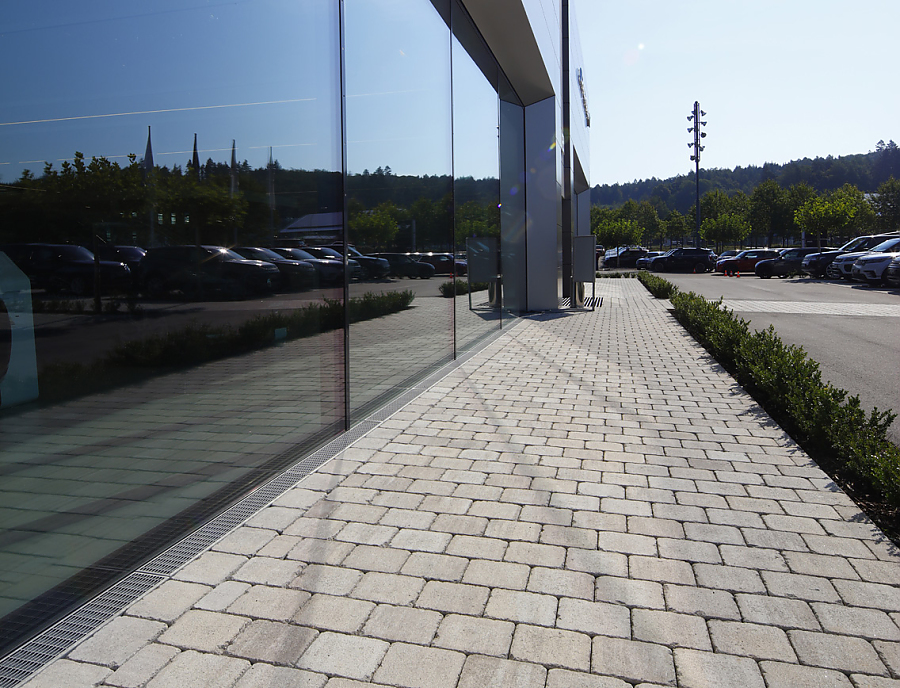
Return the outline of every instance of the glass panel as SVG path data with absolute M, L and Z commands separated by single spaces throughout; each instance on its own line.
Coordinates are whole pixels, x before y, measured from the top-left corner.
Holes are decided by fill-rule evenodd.
M 351 283 L 350 295 L 367 292 L 403 294 L 413 297 L 410 308 L 398 314 L 350 326 L 350 416 L 359 418 L 375 405 L 453 356 L 452 330 L 453 299 L 443 297 L 439 287 L 451 278 L 446 261 L 437 268 L 425 262 L 421 253 L 445 254 L 453 251 L 450 74 L 450 34 L 447 25 L 431 3 L 420 0 L 349 0 L 345 2 L 347 173 L 349 240 L 361 253 L 378 256 L 389 262 L 389 274 L 379 279 Z
M 500 326 L 502 291 L 498 248 L 500 232 L 499 163 L 499 102 L 497 92 L 454 35 L 452 43 L 453 56 L 453 98 L 455 237 L 457 255 L 473 265 L 472 275 L 465 274 L 470 291 L 456 296 L 456 331 L 457 349 L 461 351 Z
M 333 0 L 275 1 L 210 5 L 196 0 L 99 0 L 73 4 L 37 0 L 4 4 L 0 12 L 0 56 L 8 64 L 0 110 L 0 291 L 5 319 L 0 318 L 0 472 L 0 585 L 1 649 L 171 542 L 344 425 L 342 263 L 258 250 L 298 242 L 310 233 L 340 232 L 342 199 L 338 8 Z

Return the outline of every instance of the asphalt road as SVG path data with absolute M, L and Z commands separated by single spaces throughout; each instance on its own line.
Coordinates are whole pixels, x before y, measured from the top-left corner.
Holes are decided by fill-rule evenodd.
M 874 288 L 842 281 L 816 280 L 807 278 L 761 279 L 751 274 L 737 278 L 720 275 L 664 274 L 683 291 L 692 291 L 710 299 L 723 298 L 726 305 L 751 324 L 751 329 L 760 330 L 772 325 L 784 342 L 804 347 L 812 359 L 819 363 L 823 379 L 859 397 L 863 408 L 900 411 L 900 289 Z M 895 420 L 889 431 L 889 439 L 900 446 L 900 421 Z

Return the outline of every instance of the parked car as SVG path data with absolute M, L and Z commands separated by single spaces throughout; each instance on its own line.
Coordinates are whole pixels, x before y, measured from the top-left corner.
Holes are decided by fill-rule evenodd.
M 900 256 L 894 258 L 885 270 L 883 277 L 884 281 L 889 285 L 895 287 L 900 287 Z
M 123 245 L 99 244 L 93 252 L 102 260 L 125 263 L 134 274 L 137 274 L 139 265 L 146 251 L 143 247 Z
M 279 255 L 289 259 L 302 261 L 312 265 L 316 272 L 316 285 L 333 286 L 343 284 L 344 278 L 344 266 L 343 261 L 332 258 L 323 259 L 315 256 L 304 249 L 284 247 L 274 247 L 269 250 Z
M 847 252 L 834 258 L 832 262 L 828 267 L 826 271 L 829 277 L 833 279 L 841 278 L 848 280 L 853 279 L 852 271 L 855 263 L 865 255 L 873 253 L 883 253 L 898 250 L 896 247 L 900 246 L 900 236 L 895 236 L 885 240 L 866 250 L 861 249 L 856 251 Z
M 653 259 L 650 264 L 650 270 L 662 272 L 687 271 L 697 273 L 704 273 L 714 269 L 716 264 L 716 255 L 712 250 L 705 248 L 697 248 L 681 247 Z
M 801 270 L 808 275 L 815 277 L 827 277 L 827 267 L 839 256 L 849 252 L 868 250 L 889 238 L 900 236 L 899 232 L 892 232 L 873 235 L 864 235 L 855 238 L 838 249 L 811 254 L 802 260 Z
M 435 269 L 433 265 L 415 260 L 410 254 L 404 253 L 381 253 L 376 255 L 387 260 L 391 267 L 391 275 L 399 277 L 403 277 L 428 279 L 435 274 Z
M 650 262 L 655 258 L 675 250 L 676 249 L 672 249 L 668 252 L 658 251 L 651 251 L 646 255 L 636 260 L 635 267 L 639 270 L 643 269 L 650 270 Z
M 718 260 L 715 267 L 715 271 L 724 273 L 743 272 L 752 272 L 759 261 L 774 258 L 778 256 L 778 251 L 773 249 L 748 249 L 739 253 L 735 256 Z
M 381 279 L 387 277 L 390 271 L 390 267 L 386 260 L 373 256 L 363 254 L 350 244 L 347 247 L 348 258 L 359 263 L 361 270 L 361 279 Z M 336 243 L 328 247 L 343 256 L 344 243 Z
M 873 250 L 857 259 L 852 268 L 852 279 L 874 286 L 880 285 L 883 281 L 885 271 L 895 257 L 900 256 L 900 239 L 894 246 L 887 251 L 877 252 Z
M 722 260 L 736 256 L 741 250 L 726 250 L 719 254 L 717 260 Z
M 246 259 L 268 262 L 273 264 L 279 269 L 279 278 L 276 284 L 277 288 L 282 290 L 303 289 L 313 286 L 317 280 L 316 268 L 306 261 L 285 257 L 267 248 L 257 247 L 233 247 L 233 251 Z
M 344 262 L 344 256 L 335 249 L 327 247 L 304 247 L 303 250 L 311 254 L 315 257 L 328 260 L 336 260 L 342 263 Z M 351 279 L 361 279 L 363 274 L 361 263 L 352 258 L 347 258 L 347 264 Z
M 213 294 L 229 298 L 242 298 L 251 293 L 271 292 L 279 279 L 279 269 L 270 262 L 246 259 L 225 247 L 206 245 L 153 247 L 149 249 L 141 262 L 140 273 L 141 288 L 148 296 L 159 297 L 176 290 L 189 298 L 204 298 Z
M 756 275 L 762 278 L 770 278 L 773 276 L 784 277 L 791 274 L 795 274 L 800 272 L 803 259 L 810 254 L 819 252 L 818 248 L 791 248 L 783 249 L 776 258 L 762 260 L 757 263 L 754 270 Z
M 428 263 L 435 267 L 435 274 L 453 275 L 455 269 L 455 275 L 460 276 L 467 275 L 467 261 L 458 259 L 454 260 L 453 254 L 449 253 L 435 253 L 429 252 L 412 254 L 412 257 L 417 257 L 420 262 Z
M 129 289 L 132 285 L 131 271 L 125 263 L 118 261 L 99 260 L 95 266 L 95 255 L 85 248 L 80 246 L 64 244 L 32 243 L 30 244 L 11 244 L 0 246 L 0 251 L 4 252 L 29 278 L 34 289 L 42 289 L 52 293 L 64 291 L 78 297 L 92 293 L 95 277 L 95 268 L 99 266 L 99 276 L 101 291 L 106 292 Z
M 603 266 L 609 268 L 613 267 L 618 268 L 635 267 L 637 260 L 645 256 L 650 252 L 644 247 L 629 246 L 631 247 L 620 247 L 608 250 L 604 257 Z

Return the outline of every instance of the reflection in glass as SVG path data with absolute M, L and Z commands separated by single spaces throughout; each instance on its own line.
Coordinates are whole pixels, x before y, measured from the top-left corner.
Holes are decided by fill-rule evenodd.
M 500 326 L 500 308 L 502 304 L 502 284 L 498 248 L 500 229 L 499 167 L 499 104 L 497 92 L 455 36 L 452 41 L 453 59 L 453 94 L 455 241 L 457 254 L 467 261 L 467 282 L 470 287 L 469 293 L 456 296 L 456 328 L 457 350 L 461 351 Z
M 0 266 L 12 264 L 27 276 L 30 289 L 10 289 L 5 269 L 1 295 L 14 332 L 30 333 L 40 392 L 37 402 L 18 404 L 7 383 L 25 367 L 17 353 L 0 381 L 0 472 L 0 624 L 2 649 L 219 510 L 344 424 L 343 291 L 311 261 L 260 255 L 253 250 L 297 240 L 287 229 L 315 227 L 342 210 L 342 183 L 338 9 L 332 0 L 219 4 L 174 1 L 61 4 L 39 0 L 0 7 L 0 56 L 21 68 L 6 71 L 0 115 Z
M 345 9 L 348 230 L 350 243 L 362 254 L 384 257 L 391 267 L 388 275 L 377 283 L 382 292 L 411 291 L 415 297 L 410 309 L 387 318 L 354 324 L 350 331 L 350 413 L 357 418 L 383 398 L 451 358 L 453 300 L 442 297 L 438 286 L 452 276 L 436 274 L 437 267 L 418 265 L 418 254 L 411 260 L 406 253 L 448 253 L 453 250 L 450 73 L 450 31 L 431 3 L 414 0 L 346 0 Z M 357 285 L 351 284 L 351 297 Z

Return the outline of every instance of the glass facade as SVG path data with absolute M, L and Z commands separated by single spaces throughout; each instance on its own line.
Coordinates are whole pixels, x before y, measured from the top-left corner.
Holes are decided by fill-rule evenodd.
M 504 289 L 504 273 L 524 271 L 523 108 L 462 7 L 451 0 L 277 0 L 219 5 L 197 2 L 92 2 L 70 7 L 39 0 L 0 8 L 0 54 L 10 66 L 0 113 L 0 440 L 0 650 L 10 648 L 130 571 L 258 485 L 499 328 L 525 301 Z M 486 279 L 470 294 L 457 289 L 453 277 L 468 278 L 469 266 Z

